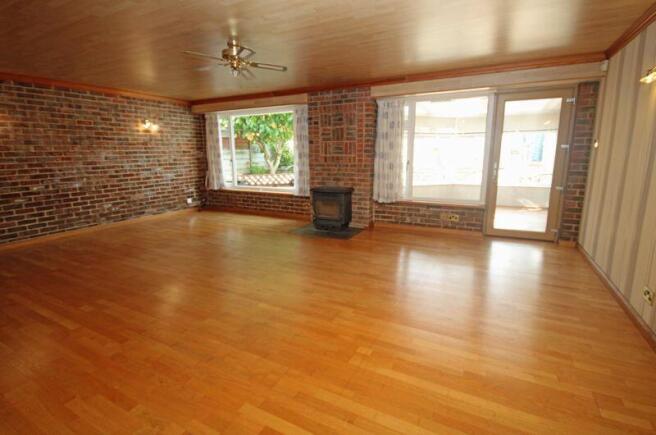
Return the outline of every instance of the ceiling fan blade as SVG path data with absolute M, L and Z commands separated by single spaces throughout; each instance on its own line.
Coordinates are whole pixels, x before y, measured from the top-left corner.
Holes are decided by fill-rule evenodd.
M 284 72 L 288 70 L 286 66 L 271 64 L 255 62 L 249 62 L 249 66 L 256 67 L 254 68 L 266 69 L 280 72 Z
M 256 79 L 254 74 L 251 70 L 247 69 L 242 69 L 241 72 L 240 76 L 248 80 Z
M 215 65 L 207 65 L 203 66 L 200 67 L 196 68 L 195 67 L 195 71 L 206 72 L 204 71 L 209 71 L 214 68 Z
M 223 62 L 226 62 L 223 58 L 210 55 L 198 52 L 190 51 L 183 51 L 184 54 L 190 55 L 192 56 L 206 58 L 215 60 Z
M 250 58 L 257 53 L 252 49 L 248 47 L 242 46 L 240 47 L 239 56 L 244 60 L 246 60 Z

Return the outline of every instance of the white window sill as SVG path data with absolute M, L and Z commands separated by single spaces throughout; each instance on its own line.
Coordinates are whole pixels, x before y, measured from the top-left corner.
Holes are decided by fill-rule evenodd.
M 273 187 L 267 188 L 268 187 L 246 186 L 239 186 L 235 187 L 233 186 L 220 188 L 220 190 L 225 191 L 243 192 L 262 193 L 268 193 L 288 195 L 294 195 L 294 188 L 277 188 Z

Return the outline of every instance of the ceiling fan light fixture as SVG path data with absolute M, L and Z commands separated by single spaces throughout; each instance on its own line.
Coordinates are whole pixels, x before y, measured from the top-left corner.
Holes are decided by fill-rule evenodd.
M 249 68 L 255 68 L 283 72 L 287 71 L 287 66 L 258 62 L 251 59 L 256 53 L 253 49 L 244 46 L 240 44 L 237 38 L 231 37 L 227 42 L 227 47 L 221 51 L 221 57 L 193 51 L 184 51 L 185 54 L 206 59 L 211 59 L 218 65 L 229 67 L 231 71 L 231 75 L 235 78 L 242 76 L 249 80 L 255 77 Z

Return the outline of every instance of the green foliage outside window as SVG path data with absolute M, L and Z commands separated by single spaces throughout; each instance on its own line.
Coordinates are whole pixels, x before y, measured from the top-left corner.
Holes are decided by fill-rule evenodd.
M 254 115 L 247 115 L 234 118 L 233 125 L 235 135 L 247 141 L 250 146 L 254 145 L 262 152 L 270 174 L 275 174 L 281 166 L 285 168 L 293 165 L 293 155 L 287 144 L 293 139 L 293 118 L 291 113 L 272 113 L 274 114 Z M 251 173 L 253 173 L 253 167 L 251 167 Z
M 267 168 L 259 165 L 253 164 L 252 164 L 249 169 L 249 173 L 252 174 L 269 174 L 270 170 Z

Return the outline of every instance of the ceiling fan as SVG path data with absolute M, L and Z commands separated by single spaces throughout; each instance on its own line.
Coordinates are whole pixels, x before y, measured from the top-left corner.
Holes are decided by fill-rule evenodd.
M 242 75 L 247 78 L 255 77 L 249 68 L 257 68 L 281 72 L 285 72 L 287 68 L 286 66 L 257 62 L 249 59 L 257 53 L 250 48 L 240 45 L 238 40 L 234 37 L 227 40 L 227 48 L 223 49 L 220 57 L 193 51 L 184 51 L 185 54 L 189 55 L 218 61 L 218 65 L 230 68 L 234 78 Z

